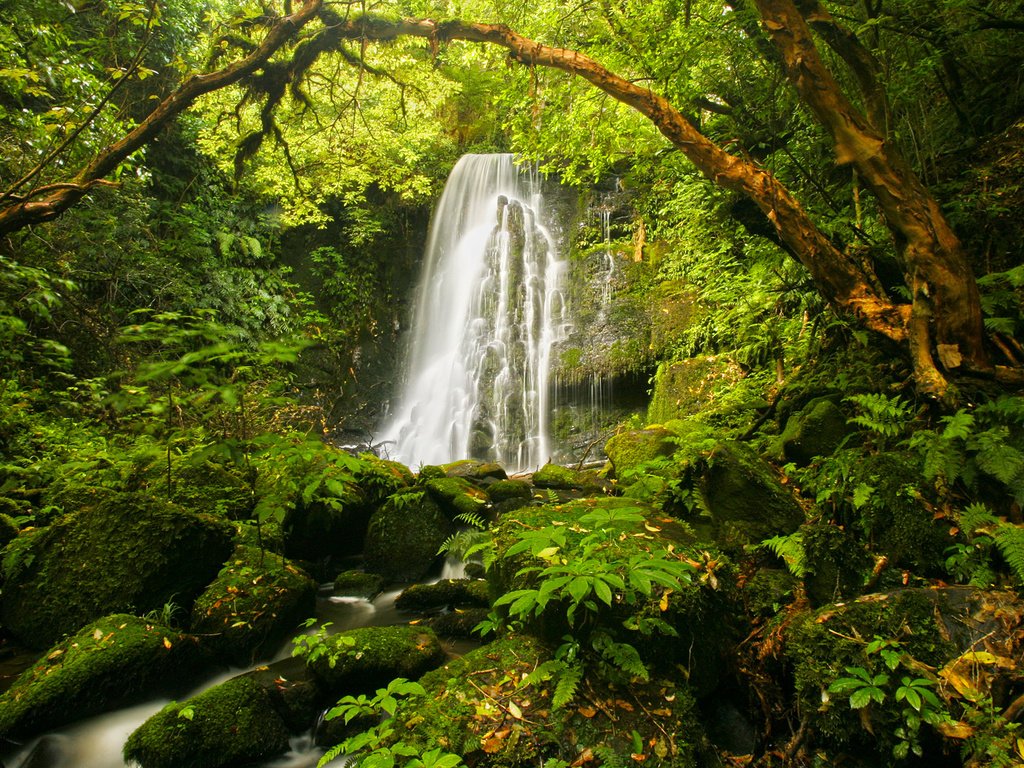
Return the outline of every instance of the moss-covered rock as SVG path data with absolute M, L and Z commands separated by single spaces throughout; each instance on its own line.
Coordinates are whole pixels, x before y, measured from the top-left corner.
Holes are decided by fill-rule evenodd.
M 682 768 L 696 765 L 702 733 L 688 689 L 663 681 L 638 683 L 619 689 L 588 677 L 587 696 L 562 707 L 552 708 L 553 684 L 525 685 L 522 679 L 551 657 L 549 649 L 535 639 L 524 635 L 514 635 L 482 647 L 422 677 L 426 696 L 410 698 L 401 704 L 396 720 L 406 724 L 401 740 L 424 749 L 437 747 L 462 755 L 468 764 L 485 768 L 508 768 L 542 764 L 549 758 L 585 763 L 601 754 L 605 763 L 625 764 L 632 760 L 652 766 Z
M 285 752 L 288 748 L 289 732 L 283 719 L 275 709 L 266 691 L 256 680 L 245 676 L 234 678 L 184 702 L 169 704 L 132 733 L 124 747 L 124 758 L 139 764 L 143 768 L 224 768 L 243 765 Z
M 742 594 L 747 614 L 754 618 L 766 619 L 777 615 L 782 607 L 792 602 L 798 581 L 789 571 L 780 569 L 760 568 L 743 583 Z
M 801 527 L 806 573 L 804 579 L 807 595 L 813 605 L 819 606 L 858 594 L 865 582 L 870 561 L 862 545 L 851 532 L 838 526 L 822 522 L 808 524 Z
M 585 494 L 602 494 L 612 491 L 612 485 L 591 470 L 575 470 L 571 468 L 548 463 L 532 475 L 532 484 L 539 488 L 572 491 Z
M 53 647 L 19 677 L 0 698 L 0 734 L 9 738 L 22 738 L 64 725 L 75 720 L 113 709 L 153 693 L 153 687 L 172 681 L 177 682 L 195 672 L 200 656 L 196 639 L 148 620 L 124 614 L 114 614 L 100 619 Z
M 445 609 L 477 607 L 484 608 L 489 607 L 491 603 L 489 589 L 486 581 L 466 579 L 445 579 L 429 584 L 415 584 L 402 591 L 396 599 L 395 605 L 399 610 L 425 612 Z
M 326 637 L 327 653 L 317 656 L 308 666 L 321 689 L 334 697 L 361 692 L 368 693 L 384 686 L 394 678 L 401 677 L 414 680 L 443 663 L 445 654 L 434 632 L 428 628 L 413 626 L 385 626 L 354 629 Z
M 571 563 L 579 574 L 611 572 L 623 580 L 624 588 L 610 590 L 609 600 L 591 599 L 592 608 L 578 607 L 578 619 L 569 619 L 570 599 L 566 583 L 551 593 L 540 616 L 518 617 L 526 621 L 527 630 L 554 644 L 569 632 L 600 630 L 611 639 L 634 646 L 645 664 L 655 671 L 687 668 L 691 685 L 698 696 L 710 694 L 719 682 L 734 635 L 729 617 L 736 606 L 735 571 L 728 559 L 708 545 L 696 546 L 689 528 L 663 516 L 651 507 L 631 499 L 605 498 L 518 509 L 505 515 L 493 530 L 497 558 L 487 573 L 493 594 L 500 595 L 517 589 L 541 589 L 540 570 L 559 562 Z M 685 562 L 692 571 L 683 577 L 678 588 L 669 591 L 655 581 L 648 583 L 631 572 L 631 564 L 667 563 L 666 569 Z M 525 553 L 505 555 L 523 536 L 547 529 L 562 542 L 546 558 Z M 668 623 L 674 635 L 654 628 L 647 634 L 635 630 L 649 620 Z
M 438 550 L 454 529 L 449 517 L 425 490 L 404 492 L 393 495 L 370 519 L 364 545 L 364 566 L 367 572 L 378 574 L 391 581 L 410 582 L 423 578 L 438 559 Z
M 495 462 L 485 462 L 477 460 L 467 459 L 441 465 L 447 477 L 458 477 L 473 481 L 483 485 L 495 480 L 502 480 L 508 478 L 505 469 Z
M 192 631 L 203 636 L 205 646 L 221 659 L 238 664 L 245 664 L 272 652 L 301 621 L 314 613 L 317 585 L 308 575 L 276 553 L 263 551 L 247 545 L 239 545 L 216 578 L 197 599 L 192 610 Z
M 790 416 L 779 439 L 782 458 L 786 461 L 794 462 L 802 466 L 808 464 L 816 457 L 827 456 L 834 452 L 842 442 L 852 431 L 848 424 L 846 416 L 835 403 L 836 397 L 820 397 L 811 400 L 801 411 Z
M 209 461 L 197 464 L 186 459 L 177 463 L 173 471 L 173 501 L 192 511 L 214 514 L 232 519 L 245 519 L 251 515 L 254 504 L 253 494 L 249 486 L 241 476 L 224 465 Z M 155 474 L 161 479 L 162 468 L 158 466 Z
M 481 516 L 488 499 L 487 494 L 464 478 L 454 477 L 447 477 L 428 480 L 424 486 L 436 502 L 453 517 L 460 515 L 472 515 Z
M 500 504 L 518 499 L 528 503 L 532 496 L 532 490 L 530 484 L 522 480 L 509 479 L 496 481 L 486 488 L 486 492 L 491 502 L 495 504 Z
M 19 533 L 19 527 L 9 515 L 5 514 L 0 514 L 0 550 L 7 546 Z
M 605 446 L 605 451 L 612 464 L 615 476 L 621 479 L 627 476 L 640 465 L 661 458 L 671 456 L 675 450 L 675 445 L 670 439 L 671 433 L 663 427 L 656 426 L 641 430 L 630 430 L 621 432 L 609 439 Z
M 660 424 L 673 419 L 684 418 L 711 408 L 724 390 L 731 388 L 744 376 L 739 366 L 725 356 L 710 356 L 669 363 L 661 363 L 655 376 L 651 402 L 648 410 L 647 421 L 652 424 Z
M 327 449 L 308 471 L 309 476 L 296 479 L 301 488 L 316 488 L 309 497 L 301 499 L 285 516 L 283 527 L 286 538 L 286 554 L 290 557 L 313 561 L 331 557 L 342 558 L 360 554 L 371 515 L 386 498 L 410 486 L 413 481 L 412 473 L 402 464 L 381 459 L 369 453 L 354 457 L 339 451 Z
M 716 543 L 730 550 L 761 542 L 766 539 L 795 532 L 804 520 L 804 512 L 794 496 L 779 480 L 774 469 L 749 446 L 735 441 L 721 441 L 707 452 L 701 462 L 699 487 L 711 519 L 713 533 Z
M 20 536 L 16 553 L 9 546 L 4 562 L 6 581 L 2 604 L 3 623 L 27 646 L 44 647 L 105 614 L 120 611 L 143 612 L 158 610 L 171 601 L 188 612 L 195 598 L 215 576 L 231 551 L 233 527 L 222 519 L 190 513 L 173 504 L 139 493 L 112 495 L 94 507 L 67 516 L 28 537 Z
M 992 658 L 1019 659 L 1024 621 L 1024 603 L 1013 593 L 958 587 L 911 589 L 868 595 L 849 603 L 827 606 L 787 621 L 783 635 L 785 656 L 791 664 L 797 707 L 806 719 L 807 732 L 818 750 L 826 751 L 829 764 L 846 763 L 845 755 L 857 755 L 857 765 L 894 765 L 893 750 L 898 740 L 897 731 L 905 725 L 902 709 L 907 705 L 894 696 L 902 678 L 933 677 L 960 686 L 969 678 L 978 684 L 983 677 L 966 672 L 960 655 L 968 651 L 990 654 Z M 827 691 L 837 678 L 850 677 L 849 667 L 888 676 L 882 686 L 883 699 L 863 709 L 851 709 L 849 695 Z M 944 748 L 956 753 L 959 744 L 942 745 L 936 737 L 921 739 L 925 750 L 921 765 L 941 764 Z M 894 654 L 895 669 L 888 668 L 881 652 L 868 650 L 873 640 Z M 990 679 L 999 670 L 992 664 L 987 674 Z M 922 735 L 928 734 L 929 726 L 922 725 Z M 987 689 L 995 694 L 998 685 Z
M 379 593 L 384 585 L 384 579 L 381 575 L 355 570 L 347 570 L 337 574 L 333 581 L 333 591 L 335 595 L 370 598 Z

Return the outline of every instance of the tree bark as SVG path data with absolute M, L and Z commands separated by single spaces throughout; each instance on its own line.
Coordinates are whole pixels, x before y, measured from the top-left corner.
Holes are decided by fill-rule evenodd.
M 962 366 L 974 370 L 991 370 L 984 345 L 984 330 L 977 286 L 962 246 L 932 195 L 899 153 L 848 100 L 818 54 L 809 27 L 791 0 L 755 0 L 768 33 L 782 54 L 787 73 L 801 97 L 832 138 L 839 163 L 853 163 L 865 185 L 872 191 L 903 258 L 913 302 L 908 327 L 911 355 L 919 388 L 940 397 L 948 385 L 938 366 L 950 371 Z
M 299 10 L 290 15 L 279 18 L 271 24 L 262 42 L 243 58 L 217 71 L 191 76 L 124 137 L 100 151 L 87 165 L 80 169 L 71 182 L 51 185 L 37 189 L 0 208 L 0 237 L 26 227 L 52 220 L 77 203 L 96 185 L 136 151 L 153 139 L 171 120 L 188 108 L 201 96 L 233 84 L 260 68 L 309 21 L 317 16 L 323 0 L 305 0 Z

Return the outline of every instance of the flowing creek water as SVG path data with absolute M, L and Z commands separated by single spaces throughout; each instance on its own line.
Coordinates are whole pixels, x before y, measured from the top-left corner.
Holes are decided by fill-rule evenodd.
M 170 696 L 161 696 L 132 706 L 89 718 L 34 739 L 15 749 L 0 750 L 0 765 L 4 768 L 125 768 L 122 749 L 130 734 L 151 716 L 172 700 Z M 382 626 L 404 623 L 414 617 L 395 608 L 395 599 L 402 590 L 396 589 L 382 593 L 371 599 L 331 594 L 331 584 L 322 586 L 317 602 L 318 623 L 331 622 L 330 632 L 335 632 L 367 626 Z M 311 727 L 310 732 L 291 738 L 289 753 L 262 763 L 254 764 L 253 768 L 314 768 L 324 750 L 315 744 Z M 182 701 L 248 670 L 241 668 L 220 670 L 193 687 L 173 695 L 175 700 Z M 461 578 L 464 574 L 461 564 L 446 563 L 439 578 Z M 287 659 L 293 645 L 288 641 L 271 660 Z M 450 644 L 449 651 L 458 654 L 466 649 L 461 644 Z M 340 756 L 329 765 L 344 765 L 344 758 Z
M 406 365 L 407 380 L 382 436 L 390 456 L 414 468 L 422 464 L 440 464 L 466 458 L 497 461 L 512 473 L 539 467 L 550 456 L 548 379 L 552 346 L 564 337 L 568 320 L 561 285 L 565 265 L 558 252 L 538 179 L 517 169 L 510 154 L 463 156 L 453 169 L 431 222 Z

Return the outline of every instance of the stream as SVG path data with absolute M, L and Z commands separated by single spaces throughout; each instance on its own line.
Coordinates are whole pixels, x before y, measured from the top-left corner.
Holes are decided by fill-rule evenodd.
M 288 640 L 270 660 L 264 659 L 251 667 L 223 669 L 173 698 L 165 696 L 83 720 L 33 739 L 21 746 L 11 749 L 0 748 L 0 768 L 124 768 L 131 765 L 122 758 L 122 748 L 131 733 L 150 717 L 172 700 L 185 700 L 246 671 L 291 656 L 292 643 Z M 372 599 L 332 594 L 333 584 L 322 585 L 317 601 L 318 625 L 330 622 L 329 633 L 369 626 L 384 626 L 404 623 L 414 616 L 395 609 L 395 601 L 402 588 L 381 593 Z M 315 744 L 312 731 L 291 738 L 289 752 L 266 762 L 253 764 L 253 768 L 315 768 L 324 750 Z M 439 578 L 461 578 L 464 574 L 461 564 L 446 563 Z M 343 756 L 333 761 L 329 765 L 344 765 Z M 464 649 L 449 647 L 450 652 L 459 653 Z

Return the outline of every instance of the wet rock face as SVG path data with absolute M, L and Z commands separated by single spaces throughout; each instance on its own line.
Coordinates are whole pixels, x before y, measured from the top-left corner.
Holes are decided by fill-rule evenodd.
M 187 511 L 168 502 L 139 493 L 114 494 L 91 509 L 82 509 L 29 536 L 19 535 L 17 550 L 5 558 L 5 584 L 2 607 L 3 624 L 24 643 L 36 648 L 45 647 L 103 615 L 119 611 L 142 613 L 160 609 L 169 602 L 189 611 L 196 596 L 212 581 L 231 552 L 233 527 L 225 521 Z

